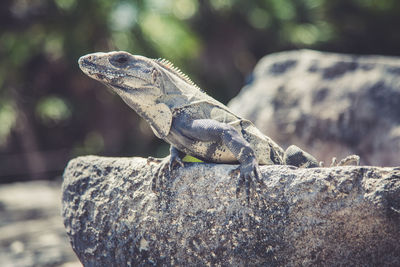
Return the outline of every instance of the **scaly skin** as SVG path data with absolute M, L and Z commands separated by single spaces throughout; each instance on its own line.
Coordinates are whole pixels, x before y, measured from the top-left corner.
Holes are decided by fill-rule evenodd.
M 314 157 L 295 146 L 290 147 L 289 153 L 285 153 L 273 140 L 263 134 L 249 121 L 239 117 L 233 113 L 224 105 L 202 92 L 192 81 L 166 60 L 156 60 L 123 52 L 111 52 L 109 53 L 95 53 L 84 56 L 79 59 L 79 66 L 85 74 L 103 83 L 115 92 L 134 110 L 149 123 L 156 136 L 163 139 L 171 145 L 171 156 L 167 165 L 170 172 L 176 166 L 185 166 L 181 159 L 185 153 L 207 162 L 224 163 L 240 163 L 239 169 L 237 193 L 242 185 L 245 184 L 248 199 L 251 180 L 262 181 L 259 165 L 283 164 L 287 163 L 300 167 L 317 167 L 318 163 Z

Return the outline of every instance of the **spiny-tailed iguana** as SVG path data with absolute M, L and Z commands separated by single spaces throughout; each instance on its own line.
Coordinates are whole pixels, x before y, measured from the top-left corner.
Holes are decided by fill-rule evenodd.
M 240 191 L 240 185 L 245 182 L 248 196 L 249 190 L 249 184 L 254 176 L 256 180 L 261 181 L 261 174 L 258 165 L 285 164 L 300 167 L 315 167 L 319 166 L 316 159 L 296 146 L 291 146 L 285 151 L 272 140 L 260 132 L 251 122 L 240 117 L 231 112 L 227 107 L 203 92 L 185 75 L 168 61 L 160 59 L 151 59 L 121 51 L 106 53 L 95 53 L 84 56 L 79 59 L 79 66 L 85 74 L 103 83 L 115 92 L 134 110 L 149 123 L 155 135 L 171 145 L 169 164 L 169 171 L 176 165 L 183 166 L 182 157 L 185 153 L 207 162 L 222 163 L 240 163 L 239 169 L 240 171 L 237 190 Z

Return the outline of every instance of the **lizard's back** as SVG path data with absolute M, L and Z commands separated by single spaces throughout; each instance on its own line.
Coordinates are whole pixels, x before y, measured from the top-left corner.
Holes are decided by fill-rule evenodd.
M 242 135 L 244 139 L 248 142 L 254 151 L 258 160 L 260 165 L 283 164 L 283 150 L 271 139 L 263 134 L 255 127 L 253 123 L 234 114 L 224 105 L 213 99 L 211 101 L 207 99 L 202 101 L 197 101 L 185 106 L 173 109 L 174 119 L 177 119 L 181 116 L 185 116 L 185 120 L 211 119 L 234 127 L 236 131 Z M 177 147 L 180 150 L 188 154 L 199 157 L 207 161 L 226 163 L 232 163 L 237 162 L 237 159 L 227 147 L 219 143 L 209 142 L 196 142 L 186 138 L 172 126 L 170 133 L 167 137 L 166 140 Z

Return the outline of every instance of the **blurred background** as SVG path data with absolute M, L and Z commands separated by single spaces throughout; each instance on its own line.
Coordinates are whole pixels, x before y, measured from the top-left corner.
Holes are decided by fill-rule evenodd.
M 400 55 L 400 34 L 395 34 L 394 28 L 400 25 L 400 2 L 396 0 L 276 0 L 250 1 L 226 0 L 149 0 L 145 1 L 89 0 L 5 0 L 0 2 L 0 183 L 39 179 L 55 179 L 60 176 L 68 160 L 79 155 L 93 154 L 109 156 L 164 156 L 168 154 L 168 146 L 154 136 L 147 124 L 139 119 L 137 115 L 115 95 L 109 93 L 103 85 L 85 76 L 78 67 L 76 59 L 85 54 L 98 51 L 123 50 L 153 58 L 167 58 L 179 67 L 210 95 L 225 103 L 238 93 L 257 62 L 264 55 L 279 51 L 302 48 L 308 48 L 326 51 L 363 54 Z
M 91 154 L 107 156 L 149 156 L 162 157 L 168 154 L 169 146 L 154 136 L 148 125 L 117 96 L 112 94 L 101 84 L 85 76 L 79 69 L 77 61 L 80 56 L 97 51 L 123 50 L 153 58 L 168 58 L 210 95 L 224 103 L 233 98 L 248 81 L 254 66 L 261 57 L 274 52 L 303 48 L 345 53 L 360 54 L 400 55 L 400 35 L 397 29 L 400 24 L 400 0 L 268 0 L 250 1 L 228 0 L 143 0 L 129 1 L 107 0 L 2 0 L 0 4 L 0 266 L 78 266 L 66 238 L 60 215 L 60 183 L 63 170 L 70 159 L 77 156 Z

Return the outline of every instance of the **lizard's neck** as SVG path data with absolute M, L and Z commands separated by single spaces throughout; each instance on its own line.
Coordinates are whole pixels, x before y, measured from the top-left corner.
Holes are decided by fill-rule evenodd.
M 119 94 L 124 101 L 133 109 L 144 119 L 149 123 L 152 129 L 156 136 L 160 138 L 165 138 L 168 134 L 170 130 L 172 121 L 172 115 L 171 110 L 165 103 L 159 102 L 159 96 L 148 94 L 137 94 L 132 93 L 120 92 Z
M 158 97 L 154 95 L 130 92 L 130 93 L 125 92 L 121 91 L 123 92 L 117 92 L 127 105 L 128 105 L 133 109 L 142 117 L 146 120 L 147 115 L 146 115 L 152 108 L 156 103 Z
M 189 84 L 181 78 L 174 74 L 166 72 L 162 72 L 162 89 L 163 95 L 158 98 L 158 101 L 166 104 L 171 110 L 177 108 L 185 106 L 190 104 L 198 100 L 204 99 L 204 97 L 199 95 L 205 95 L 196 86 Z

